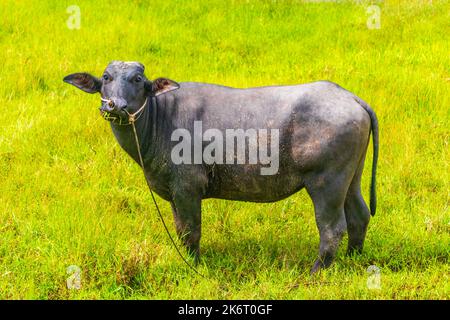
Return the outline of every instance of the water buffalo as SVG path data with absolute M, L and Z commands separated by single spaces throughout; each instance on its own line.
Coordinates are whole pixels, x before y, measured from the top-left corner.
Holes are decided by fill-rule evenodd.
M 331 264 L 341 239 L 347 229 L 349 239 L 348 252 L 361 252 L 370 216 L 375 214 L 376 206 L 375 180 L 378 151 L 378 125 L 375 113 L 363 100 L 336 84 L 328 81 L 321 81 L 300 85 L 274 86 L 240 89 L 211 84 L 188 82 L 179 83 L 162 77 L 153 81 L 145 77 L 143 64 L 136 62 L 113 61 L 106 68 L 101 79 L 86 73 L 75 73 L 65 77 L 64 81 L 88 93 L 100 93 L 102 97 L 101 113 L 110 121 L 113 133 L 121 147 L 139 164 L 139 159 L 132 129 L 128 122 L 130 114 L 137 113 L 135 124 L 143 157 L 147 182 L 158 195 L 171 203 L 177 232 L 190 253 L 198 260 L 200 252 L 201 222 L 201 199 L 212 198 L 256 202 L 273 202 L 286 198 L 305 187 L 313 202 L 317 226 L 320 234 L 319 255 L 312 268 L 313 273 Z M 195 126 L 201 124 L 201 134 L 207 132 L 223 133 L 230 129 L 238 129 L 245 134 L 244 139 L 228 151 L 227 160 L 218 159 L 217 154 L 210 153 L 215 160 L 211 162 L 201 158 L 211 136 L 184 151 L 188 155 L 193 151 L 195 160 L 191 161 L 173 161 L 174 149 L 181 141 L 174 141 L 174 133 L 178 130 L 196 136 Z M 244 144 L 250 146 L 254 141 L 258 144 L 264 141 L 273 146 L 271 162 L 240 162 L 228 152 L 235 152 Z M 361 194 L 361 178 L 371 131 L 374 146 L 370 200 L 370 213 Z M 277 135 L 268 137 L 258 135 L 255 141 L 248 132 L 267 132 L 276 130 Z M 276 169 L 264 174 L 261 169 L 269 166 Z M 224 142 L 220 138 L 216 146 L 222 151 Z M 246 158 L 250 156 L 250 147 L 245 152 Z

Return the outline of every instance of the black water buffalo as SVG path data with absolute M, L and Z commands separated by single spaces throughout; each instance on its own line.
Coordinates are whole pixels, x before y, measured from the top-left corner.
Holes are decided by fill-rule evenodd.
M 343 234 L 348 231 L 348 252 L 362 251 L 370 214 L 361 193 L 361 178 L 371 131 L 374 145 L 370 202 L 370 213 L 374 216 L 376 207 L 375 181 L 378 152 L 378 126 L 375 112 L 362 100 L 333 82 L 321 81 L 299 85 L 239 89 L 210 84 L 189 82 L 178 83 L 162 78 L 151 81 L 144 76 L 144 66 L 137 62 L 112 61 L 99 79 L 87 73 L 77 73 L 66 76 L 63 80 L 89 93 L 100 93 L 102 97 L 101 113 L 111 122 L 112 130 L 120 146 L 139 164 L 138 154 L 132 128 L 128 123 L 129 114 L 137 113 L 135 123 L 144 161 L 145 176 L 149 184 L 158 195 L 171 203 L 177 232 L 190 252 L 198 259 L 200 252 L 201 222 L 201 199 L 212 198 L 257 202 L 273 202 L 286 198 L 305 187 L 313 201 L 317 226 L 320 234 L 319 256 L 312 269 L 312 273 L 331 264 Z M 254 153 L 251 147 L 256 145 L 267 152 Z M 189 149 L 179 147 L 183 139 Z M 235 130 L 234 135 L 228 136 L 229 130 Z M 213 140 L 216 148 L 211 151 Z

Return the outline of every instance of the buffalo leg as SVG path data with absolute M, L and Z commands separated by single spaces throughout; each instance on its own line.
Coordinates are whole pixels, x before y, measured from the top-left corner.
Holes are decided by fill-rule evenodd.
M 307 190 L 313 200 L 317 226 L 319 231 L 320 237 L 319 255 L 312 268 L 311 273 L 315 273 L 321 269 L 329 267 L 333 261 L 340 242 L 346 230 L 346 222 L 344 210 L 344 202 L 351 176 L 347 174 L 343 173 L 337 176 L 332 174 L 323 174 L 314 181 L 319 181 L 319 183 L 312 183 L 307 186 Z
M 345 213 L 347 225 L 348 237 L 349 239 L 347 253 L 351 254 L 355 252 L 359 253 L 362 251 L 366 233 L 368 224 L 370 219 L 370 215 L 369 210 L 361 194 L 361 179 L 364 163 L 364 158 L 363 158 L 355 175 L 351 183 L 345 199 Z
M 194 256 L 195 262 L 198 262 L 200 255 L 201 222 L 201 199 L 187 195 L 176 195 L 171 203 L 175 224 L 177 233 L 181 241 L 186 247 L 189 254 Z

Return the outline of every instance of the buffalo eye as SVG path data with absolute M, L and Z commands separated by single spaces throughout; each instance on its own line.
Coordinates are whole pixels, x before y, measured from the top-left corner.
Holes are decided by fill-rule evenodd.
M 104 74 L 102 78 L 103 78 L 104 81 L 109 81 L 110 80 L 110 76 L 108 74 Z
M 142 76 L 138 75 L 137 75 L 134 80 L 137 84 L 138 83 L 142 81 L 143 80 Z

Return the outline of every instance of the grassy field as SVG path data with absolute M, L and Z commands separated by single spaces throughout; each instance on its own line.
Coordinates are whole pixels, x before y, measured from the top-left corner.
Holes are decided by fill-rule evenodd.
M 306 3 L 299 1 L 158 1 L 50 1 L 22 1 L 2 0 L 0 6 L 0 103 L 3 108 L 0 130 L 0 299 L 211 299 L 448 299 L 450 295 L 450 158 L 449 149 L 450 128 L 450 1 L 378 1 L 381 12 L 381 29 L 368 29 L 368 2 Z M 272 205 L 208 200 L 204 202 L 203 214 L 202 263 L 198 268 L 207 278 L 196 277 L 181 261 L 169 241 L 156 214 L 141 171 L 118 146 L 107 123 L 99 117 L 99 97 L 85 94 L 61 81 L 69 73 L 87 71 L 99 76 L 110 60 L 138 60 L 145 64 L 148 78 L 163 76 L 179 81 L 199 81 L 243 87 L 277 84 L 294 84 L 326 79 L 336 82 L 366 100 L 377 112 L 380 124 L 380 155 L 378 179 L 378 210 L 369 227 L 364 254 L 356 257 L 345 257 L 346 238 L 342 243 L 335 264 L 315 277 L 308 275 L 316 256 L 319 241 L 311 202 L 305 191 Z M 81 269 L 81 290 L 67 290 L 67 267 L 74 264 Z M 377 290 L 367 288 L 367 267 L 374 264 L 381 269 L 381 288 Z M 68 29 L 66 7 L 79 5 L 81 22 L 79 31 Z M 169 204 L 158 199 L 166 220 L 174 232 Z M 364 172 L 364 193 L 368 201 L 371 159 Z

